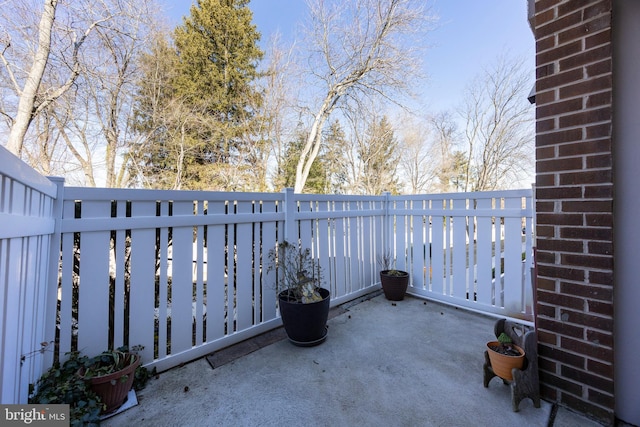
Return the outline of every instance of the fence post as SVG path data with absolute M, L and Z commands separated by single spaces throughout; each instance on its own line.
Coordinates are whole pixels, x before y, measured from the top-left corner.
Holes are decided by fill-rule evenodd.
M 61 230 L 62 216 L 64 201 L 64 185 L 65 179 L 62 177 L 49 177 L 47 178 L 57 186 L 56 198 L 53 201 L 52 216 L 55 222 L 53 233 L 50 240 L 47 277 L 46 281 L 47 285 L 45 304 L 45 329 L 44 333 L 45 343 L 54 344 L 57 325 L 56 319 L 57 315 L 58 283 L 58 279 L 61 245 Z M 54 357 L 53 346 L 50 351 L 45 352 L 43 359 L 43 369 L 47 369 L 53 365 Z
M 297 225 L 295 218 L 295 214 L 297 211 L 297 202 L 293 188 L 286 188 L 283 190 L 284 196 L 284 240 L 293 243 L 297 243 L 298 238 Z
M 387 191 L 383 193 L 384 199 L 383 228 L 382 255 L 384 256 L 387 251 L 391 251 L 390 242 L 391 231 L 393 227 L 393 219 L 390 213 L 390 202 L 391 193 Z

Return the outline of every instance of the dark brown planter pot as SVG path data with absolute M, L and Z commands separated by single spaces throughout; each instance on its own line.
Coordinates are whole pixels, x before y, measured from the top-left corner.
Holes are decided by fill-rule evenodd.
M 119 408 L 125 401 L 128 394 L 132 387 L 135 376 L 135 371 L 141 362 L 141 358 L 137 354 L 127 353 L 126 357 L 130 360 L 135 357 L 135 360 L 124 369 L 102 376 L 94 377 L 87 379 L 91 390 L 99 396 L 102 402 L 106 407 L 101 413 L 106 414 L 112 412 Z
M 400 270 L 401 275 L 391 275 L 387 273 L 391 270 L 383 270 L 379 272 L 383 291 L 387 299 L 393 301 L 398 301 L 403 300 L 408 286 L 409 278 L 409 273 Z
M 327 329 L 326 325 L 330 306 L 330 291 L 324 288 L 318 288 L 318 291 L 323 299 L 317 302 L 305 303 L 290 300 L 287 296 L 287 291 L 284 291 L 279 294 L 279 307 L 281 316 L 285 330 L 290 341 L 296 345 L 306 347 L 318 345 L 325 341 L 327 334 Z

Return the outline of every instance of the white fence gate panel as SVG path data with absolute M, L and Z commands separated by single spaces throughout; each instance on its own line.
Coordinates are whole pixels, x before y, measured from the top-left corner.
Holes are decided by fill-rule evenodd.
M 0 382 L 0 402 L 6 404 L 27 402 L 29 385 L 37 380 L 51 362 L 55 335 L 55 291 L 49 287 L 50 278 L 53 273 L 49 262 L 51 247 L 59 243 L 59 238 L 54 233 L 56 229 L 55 215 L 57 207 L 55 203 L 58 193 L 63 188 L 61 179 L 54 183 L 38 174 L 2 147 L 0 147 Z
M 533 321 L 531 276 L 529 271 L 532 264 L 533 227 L 529 225 L 533 216 L 531 190 L 512 190 L 508 191 L 419 196 L 432 201 L 426 212 L 415 211 L 412 215 L 414 226 L 421 221 L 420 215 L 425 214 L 430 218 L 429 251 L 425 250 L 425 258 L 430 258 L 424 264 L 429 266 L 430 286 L 421 287 L 419 280 L 407 291 L 417 296 L 422 296 L 483 312 L 516 319 L 529 323 Z M 413 258 L 414 267 L 419 262 Z

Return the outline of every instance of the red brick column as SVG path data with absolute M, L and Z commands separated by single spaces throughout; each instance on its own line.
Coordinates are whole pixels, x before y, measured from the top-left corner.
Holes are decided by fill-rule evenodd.
M 613 322 L 613 234 L 612 127 L 612 79 L 611 0 L 536 0 L 535 5 L 536 70 L 536 199 L 538 276 L 537 281 L 537 320 L 539 344 L 541 391 L 545 398 L 611 423 L 614 417 Z

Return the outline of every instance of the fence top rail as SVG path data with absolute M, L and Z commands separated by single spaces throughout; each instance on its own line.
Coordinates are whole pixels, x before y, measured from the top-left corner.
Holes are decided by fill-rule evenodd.
M 187 190 L 165 190 L 141 189 L 69 187 L 65 187 L 64 199 L 69 200 L 101 201 L 108 200 L 147 201 L 247 201 L 261 202 L 283 201 L 282 193 L 234 192 L 205 191 Z
M 303 194 L 297 193 L 295 196 L 296 200 L 300 202 L 309 202 L 307 201 L 316 202 L 359 202 L 382 201 L 386 200 L 385 196 L 360 195 L 338 194 Z
M 529 216 L 533 214 L 533 209 L 518 209 L 514 208 L 496 209 L 402 209 L 395 208 L 388 211 L 390 215 L 399 216 L 417 216 L 422 215 L 427 216 L 458 217 L 505 217 L 503 218 L 513 217 L 517 218 Z
M 263 223 L 281 221 L 285 219 L 284 213 L 246 213 L 233 215 L 223 214 L 193 215 L 161 216 L 112 217 L 96 218 L 69 218 L 62 221 L 61 229 L 62 233 L 142 229 L 152 229 L 166 227 L 184 227 L 209 226 L 235 224 L 242 224 Z
M 7 150 L 5 147 L 0 146 L 0 165 L 2 165 L 2 170 L 0 174 L 20 182 L 27 186 L 47 195 L 53 198 L 57 196 L 57 186 L 51 181 L 40 174 Z
M 462 199 L 469 200 L 477 199 L 500 198 L 523 197 L 528 197 L 532 196 L 532 189 L 516 189 L 514 190 L 507 190 L 487 191 L 459 193 L 441 193 L 431 194 L 390 196 L 390 201 L 408 201 L 435 200 L 458 200 Z
M 115 188 L 70 187 L 65 187 L 64 200 L 120 200 L 143 201 L 248 201 L 261 202 L 284 201 L 284 196 L 282 192 L 234 192 L 183 190 L 129 189 Z M 449 193 L 389 196 L 388 201 L 458 200 L 463 199 L 468 200 L 494 198 L 529 197 L 533 194 L 531 189 L 511 190 L 462 193 Z M 295 193 L 295 200 L 302 203 L 309 202 L 377 202 L 387 200 L 387 196 L 383 195 L 374 196 L 370 195 L 345 195 L 305 194 Z M 55 185 L 45 178 L 34 172 L 34 177 L 41 179 L 44 184 L 54 189 L 55 196 Z M 0 162 L 2 159 L 4 152 L 0 152 Z M 12 155 L 5 150 L 7 155 Z M 26 168 L 26 164 L 21 164 Z M 10 162 L 14 164 L 18 162 Z

